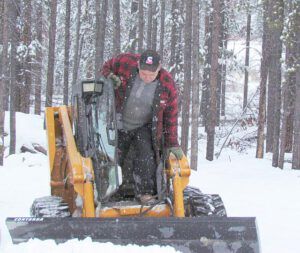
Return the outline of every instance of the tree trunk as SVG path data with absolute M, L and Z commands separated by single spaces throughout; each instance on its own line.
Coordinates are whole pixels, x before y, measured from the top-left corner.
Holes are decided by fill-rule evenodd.
M 272 152 L 273 150 L 272 165 L 274 167 L 278 167 L 279 149 L 280 126 L 281 112 L 281 66 L 282 46 L 282 42 L 281 38 L 283 29 L 284 15 L 284 4 L 283 0 L 276 0 L 274 3 L 273 8 L 274 22 L 272 22 L 272 37 L 273 37 L 272 44 L 272 50 L 271 57 L 274 64 L 270 65 L 275 67 L 270 69 L 270 81 L 273 82 L 274 88 L 274 94 L 275 102 L 274 115 L 272 115 L 274 118 L 273 143 Z
M 296 80 L 296 68 L 297 68 L 295 58 L 297 54 L 296 41 L 296 37 L 295 37 L 297 30 L 295 23 L 297 16 L 294 4 L 290 2 L 291 3 L 287 3 L 287 14 L 289 19 L 287 23 L 287 33 L 285 41 L 286 51 L 286 65 L 285 82 L 283 96 L 284 96 L 283 109 L 283 115 L 281 132 L 280 137 L 280 148 L 278 166 L 283 170 L 284 162 L 284 158 L 285 152 L 289 152 L 292 150 L 293 130 L 293 123 L 292 119 L 294 118 L 295 103 L 296 87 L 295 88 Z
M 102 8 L 100 8 L 100 6 L 101 0 L 96 0 L 96 30 L 95 57 L 95 78 L 99 78 L 98 77 L 100 73 L 99 70 L 100 70 L 103 64 L 104 60 L 105 38 L 107 22 L 108 2 L 108 0 L 102 0 Z M 78 41 L 79 43 L 79 38 Z
M 148 0 L 148 6 L 147 23 L 147 49 L 151 49 L 152 39 L 152 25 L 153 9 L 153 2 L 152 0 Z
M 35 96 L 34 113 L 40 115 L 41 113 L 41 96 L 42 78 L 42 74 L 43 54 L 43 5 L 40 1 L 38 4 L 37 11 L 36 24 L 37 40 L 39 44 L 37 50 L 36 54 L 35 69 Z
M 187 154 L 188 147 L 189 129 L 190 107 L 190 103 L 191 81 L 191 54 L 192 32 L 192 14 L 193 0 L 186 0 L 186 14 L 184 32 L 184 83 L 182 101 L 182 117 L 181 140 L 181 145 L 183 152 Z
M 192 119 L 191 142 L 191 167 L 193 170 L 197 170 L 198 152 L 198 123 L 200 107 L 199 100 L 200 70 L 199 61 L 200 63 L 200 57 L 199 50 L 200 46 L 199 35 L 200 26 L 199 21 L 200 23 L 199 10 L 199 3 L 195 0 L 192 15 L 193 19 L 193 36 L 192 67 L 193 76 L 192 87 Z
M 9 95 L 5 93 L 5 88 L 8 81 L 9 72 L 8 71 L 8 42 L 9 42 L 8 38 L 9 28 L 8 29 L 9 2 L 8 0 L 4 0 L 3 12 L 2 19 L 2 45 L 1 66 L 2 66 L 0 74 L 1 74 L 0 85 L 0 166 L 3 166 L 4 144 L 4 131 L 5 109 L 5 97 Z
M 222 71 L 223 51 L 223 45 L 225 26 L 225 5 L 224 0 L 220 0 L 221 20 L 222 20 L 220 30 L 219 43 L 219 47 L 220 53 L 219 51 L 221 62 L 219 60 L 218 67 L 218 75 L 217 94 L 217 112 L 216 125 L 219 126 L 220 124 L 221 109 L 221 105 L 222 85 Z
M 269 10 L 268 12 L 269 6 L 269 0 L 264 0 L 263 5 L 263 32 L 262 49 L 262 53 L 260 73 L 260 88 L 259 107 L 258 126 L 256 156 L 256 158 L 264 158 L 264 140 L 265 136 L 264 132 L 266 117 L 266 89 L 269 70 L 269 53 L 270 55 L 269 48 L 269 27 L 268 22 Z
M 157 49 L 157 34 L 158 18 L 158 7 L 157 0 L 154 0 L 153 7 L 152 5 L 153 10 L 152 11 L 153 15 L 152 24 L 152 38 L 151 49 L 156 51 Z
M 222 83 L 221 90 L 221 116 L 225 116 L 226 97 L 226 89 L 227 63 L 227 58 L 226 54 L 228 42 L 228 36 L 227 27 L 226 27 L 224 32 L 224 36 L 223 49 L 225 52 L 222 65 L 221 68 L 222 74 L 222 78 L 221 85 Z
M 295 55 L 297 55 L 296 35 L 298 27 L 296 27 L 297 17 L 299 20 L 299 13 L 295 12 L 294 9 L 297 9 L 297 3 L 293 2 L 294 3 L 289 3 L 290 8 L 289 12 L 291 13 L 290 17 L 289 28 L 288 33 L 289 33 L 287 42 L 286 43 L 286 57 L 287 71 L 286 75 L 287 91 L 286 97 L 287 119 L 286 139 L 285 146 L 285 152 L 292 152 L 293 140 L 293 128 L 294 130 L 293 123 L 295 106 L 295 102 L 296 86 L 295 88 L 296 80 L 296 60 Z
M 284 163 L 285 147 L 286 143 L 287 131 L 287 123 L 288 111 L 288 107 L 287 109 L 285 105 L 283 109 L 285 109 L 284 110 L 282 122 L 282 126 L 280 134 L 280 146 L 278 162 L 278 167 L 282 169 L 283 169 Z M 284 91 L 284 100 L 286 100 L 286 96 L 287 91 Z
M 70 66 L 69 62 L 70 54 L 70 43 L 71 45 L 70 36 L 70 22 L 71 4 L 71 0 L 66 0 L 66 5 L 65 24 L 65 35 L 64 61 L 64 82 L 63 97 L 63 101 L 64 105 L 68 105 L 69 97 L 69 70 Z
M 160 31 L 160 53 L 161 59 L 164 59 L 164 42 L 165 26 L 165 1 L 163 0 L 161 0 L 161 14 Z
M 24 9 L 25 14 L 24 21 L 23 42 L 26 47 L 26 54 L 24 64 L 24 79 L 25 83 L 22 94 L 21 105 L 21 111 L 25 113 L 29 113 L 30 111 L 30 101 L 31 89 L 32 77 L 31 73 L 32 69 L 31 62 L 32 61 L 31 57 L 30 46 L 32 38 L 31 31 L 32 22 L 31 21 L 31 13 L 32 9 L 31 0 L 26 0 L 24 4 L 25 6 L 25 11 Z
M 144 4 L 143 0 L 139 0 L 139 5 L 138 10 L 139 14 L 138 23 L 138 52 L 141 53 L 144 49 L 144 44 L 143 46 L 144 40 Z
M 276 111 L 275 109 L 277 105 L 275 104 L 277 100 L 277 90 L 276 86 L 278 77 L 277 66 L 278 52 L 276 52 L 276 42 L 278 35 L 275 33 L 278 33 L 276 28 L 277 24 L 275 24 L 277 19 L 277 15 L 278 1 L 269 2 L 269 17 L 268 24 L 270 31 L 270 50 L 269 75 L 267 103 L 267 123 L 266 146 L 266 152 L 273 152 L 274 143 L 273 145 L 274 138 L 275 118 L 274 116 Z
M 205 126 L 205 132 L 207 128 L 208 102 L 209 104 L 209 94 L 210 72 L 211 60 L 212 32 L 212 14 L 208 11 L 210 11 L 210 6 L 207 6 L 206 9 L 207 10 L 205 18 L 205 49 L 206 47 L 205 54 L 204 69 L 203 74 L 202 89 L 201 102 L 201 106 L 200 111 L 202 118 L 202 125 Z
M 80 32 L 81 26 L 81 9 L 82 1 L 80 0 L 78 0 L 77 5 L 77 16 L 76 35 L 75 45 L 74 58 L 74 63 L 72 77 L 72 87 L 75 87 L 77 83 L 79 66 L 80 60 L 80 48 L 81 44 L 80 42 L 82 39 Z M 102 57 L 103 59 L 103 54 Z
M 300 11 L 300 5 L 299 1 L 294 3 L 297 17 L 295 21 L 296 35 L 296 49 L 297 47 L 296 53 L 297 51 L 296 58 L 297 65 L 296 74 L 296 93 L 295 108 L 294 129 L 294 133 L 293 152 L 292 165 L 292 169 L 300 169 L 300 28 L 299 30 L 300 24 L 300 19 L 299 15 Z
M 17 20 L 19 5 L 18 3 L 14 5 L 11 1 L 10 4 L 10 13 L 9 17 L 11 42 L 11 46 L 10 67 L 10 77 L 11 75 L 10 82 L 10 141 L 9 154 L 15 154 L 16 150 L 16 128 L 15 103 L 16 93 L 15 95 L 16 87 L 16 72 L 17 58 L 16 60 L 17 54 L 17 36 L 14 35 L 18 34 L 18 32 L 16 23 L 12 21 Z
M 219 40 L 221 21 L 220 0 L 212 0 L 213 10 L 213 19 L 212 42 L 212 54 L 211 59 L 210 82 L 210 99 L 207 122 L 208 120 L 207 129 L 207 139 L 206 160 L 212 161 L 214 157 L 214 140 L 216 121 L 216 116 L 217 96 L 216 91 L 217 93 L 218 70 L 219 48 Z
M 131 9 L 131 24 L 129 35 L 129 48 L 130 52 L 134 53 L 136 52 L 137 44 L 137 37 L 136 39 L 137 33 L 137 18 L 138 4 L 138 0 L 132 0 Z
M 228 31 L 228 25 L 229 21 L 228 14 L 228 10 L 227 1 L 223 0 L 222 0 L 221 5 L 222 3 L 222 63 L 220 68 L 221 74 L 221 85 L 220 110 L 220 116 L 225 116 L 225 111 L 226 99 L 225 101 L 226 95 L 225 97 L 226 91 L 226 84 L 227 64 L 227 51 Z
M 170 68 L 170 73 L 171 71 L 172 76 L 174 76 L 176 69 L 175 64 L 176 66 L 176 48 L 179 37 L 178 34 L 178 4 L 177 0 L 172 0 L 171 15 L 171 21 L 172 25 L 171 32 L 171 41 L 170 56 L 170 60 L 169 64 Z
M 249 61 L 250 47 L 250 43 L 251 25 L 251 14 L 248 6 L 247 22 L 246 37 L 246 49 L 245 64 L 245 68 L 244 85 L 244 89 L 243 106 L 243 110 L 245 109 L 248 103 L 248 85 L 249 67 Z
M 48 58 L 47 76 L 46 95 L 46 107 L 51 107 L 52 105 L 53 94 L 54 76 L 55 53 L 56 27 L 57 6 L 57 0 L 52 0 L 50 4 L 51 4 L 50 24 L 49 31 L 49 44 L 48 49 L 49 47 Z
M 121 49 L 121 35 L 120 12 L 120 0 L 114 0 L 113 3 L 113 21 L 114 25 L 113 36 L 113 53 L 114 55 L 118 55 L 120 53 Z

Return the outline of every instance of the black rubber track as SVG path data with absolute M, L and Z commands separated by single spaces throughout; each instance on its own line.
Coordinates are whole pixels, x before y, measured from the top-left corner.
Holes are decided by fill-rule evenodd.
M 211 216 L 226 217 L 226 211 L 225 207 L 221 198 L 218 194 L 203 194 L 199 189 L 194 187 L 188 186 L 184 191 L 185 214 L 186 217 L 192 217 Z
M 69 209 L 67 203 L 64 203 L 62 198 L 57 196 L 46 196 L 39 198 L 35 199 L 31 207 L 30 212 L 32 217 L 40 217 L 38 218 L 47 217 L 69 217 L 70 215 Z

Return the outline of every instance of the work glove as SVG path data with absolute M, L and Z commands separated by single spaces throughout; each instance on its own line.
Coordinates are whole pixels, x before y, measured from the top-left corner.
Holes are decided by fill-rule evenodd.
M 111 79 L 113 83 L 114 89 L 116 89 L 121 86 L 121 81 L 119 77 L 113 73 L 111 73 L 108 75 L 108 79 L 109 78 Z
M 183 156 L 184 154 L 182 149 L 180 148 L 182 147 L 169 147 L 171 148 L 167 148 L 167 157 L 169 157 L 170 153 L 173 153 L 178 160 L 180 160 Z

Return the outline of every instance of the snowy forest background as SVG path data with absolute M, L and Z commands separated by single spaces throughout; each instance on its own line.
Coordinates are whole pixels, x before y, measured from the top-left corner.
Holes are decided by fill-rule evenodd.
M 104 61 L 121 52 L 141 52 L 147 48 L 155 49 L 162 55 L 164 67 L 171 72 L 176 82 L 179 93 L 181 144 L 184 151 L 189 154 L 192 169 L 197 169 L 199 141 L 206 140 L 206 159 L 211 161 L 219 156 L 224 146 L 229 146 L 242 152 L 247 145 L 256 145 L 256 158 L 262 158 L 266 152 L 272 152 L 272 166 L 283 168 L 285 162 L 291 162 L 293 169 L 300 169 L 300 2 L 296 0 L 156 0 L 60 0 L 0 0 L 0 78 L 0 165 L 2 165 L 4 150 L 9 148 L 9 154 L 16 153 L 16 112 L 42 114 L 46 106 L 54 106 L 71 103 L 72 88 L 79 80 L 95 78 Z M 4 131 L 5 110 L 10 112 L 10 134 Z M 239 135 L 237 129 L 252 129 L 245 134 Z M 231 98 L 237 93 L 243 94 L 240 100 Z M 10 143 L 4 143 L 4 137 L 9 134 Z M 239 50 L 232 50 L 235 43 L 239 43 Z M 236 103 L 230 103 L 231 99 Z

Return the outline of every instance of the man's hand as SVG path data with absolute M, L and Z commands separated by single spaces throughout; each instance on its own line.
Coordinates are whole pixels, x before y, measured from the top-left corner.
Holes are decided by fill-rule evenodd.
M 108 76 L 108 78 L 110 78 L 112 80 L 114 88 L 116 89 L 121 86 L 121 82 L 120 78 L 116 75 L 112 73 L 111 72 Z
M 170 153 L 173 153 L 174 154 L 176 158 L 180 160 L 183 156 L 184 154 L 182 149 L 180 148 L 182 147 L 169 147 L 171 148 L 167 148 L 167 157 L 169 157 Z

